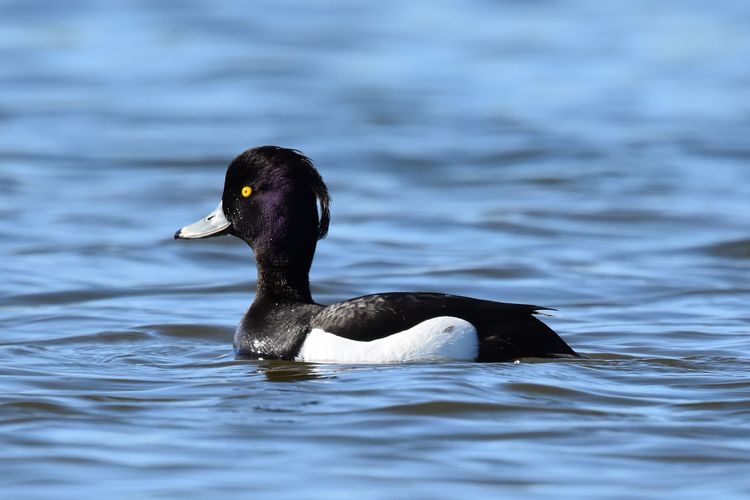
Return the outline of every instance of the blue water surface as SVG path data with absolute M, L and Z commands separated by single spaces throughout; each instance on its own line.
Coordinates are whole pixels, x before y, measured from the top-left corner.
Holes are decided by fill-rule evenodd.
M 750 107 L 750 3 L 738 1 L 587 2 L 582 0 L 399 2 L 208 1 L 160 2 L 0 1 L 0 497 L 12 499 L 75 498 L 537 498 L 748 498 L 750 494 Z M 230 348 L 234 328 L 254 294 L 255 271 L 249 247 L 232 238 L 176 243 L 173 233 L 217 206 L 228 161 L 246 148 L 264 143 L 299 148 L 314 160 L 334 196 L 330 236 L 320 244 L 311 277 L 315 299 L 324 303 L 379 291 L 427 290 L 556 307 L 556 318 L 545 318 L 586 360 L 387 366 L 347 366 L 235 360 Z

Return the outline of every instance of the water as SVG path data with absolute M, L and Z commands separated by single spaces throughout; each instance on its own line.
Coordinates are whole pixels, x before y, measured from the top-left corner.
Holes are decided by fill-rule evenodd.
M 0 6 L 0 389 L 0 496 L 4 498 L 326 498 L 583 498 L 747 498 L 750 494 L 750 286 L 750 65 L 750 5 L 746 2 L 440 2 L 236 2 L 3 2 Z M 312 275 L 314 296 L 323 303 L 388 290 L 431 290 L 557 307 L 558 317 L 544 319 L 588 360 L 476 365 L 345 366 L 235 361 L 230 350 L 233 329 L 252 298 L 255 276 L 249 248 L 234 239 L 176 243 L 171 234 L 216 207 L 227 162 L 246 147 L 269 143 L 299 148 L 314 159 L 334 195 L 332 230 L 319 249 Z

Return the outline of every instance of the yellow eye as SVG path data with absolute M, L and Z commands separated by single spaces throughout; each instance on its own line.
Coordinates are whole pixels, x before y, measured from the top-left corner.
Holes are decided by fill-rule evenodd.
M 249 186 L 244 186 L 242 189 L 241 193 L 243 197 L 248 198 L 252 193 L 252 188 Z

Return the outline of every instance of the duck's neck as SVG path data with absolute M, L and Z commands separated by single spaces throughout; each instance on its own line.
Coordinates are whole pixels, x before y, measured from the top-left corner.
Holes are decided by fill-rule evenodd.
M 271 267 L 263 266 L 258 262 L 258 270 L 255 302 L 268 301 L 280 303 L 313 303 L 310 290 L 308 270 L 304 270 L 282 267 Z
M 292 303 L 313 303 L 310 290 L 309 279 L 309 273 L 315 249 L 315 242 L 310 245 L 298 245 L 292 250 L 285 244 L 278 245 L 268 244 L 254 248 L 257 268 L 256 302 Z

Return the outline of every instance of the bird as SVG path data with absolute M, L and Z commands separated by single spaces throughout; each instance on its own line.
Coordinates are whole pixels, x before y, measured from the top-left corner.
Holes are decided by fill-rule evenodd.
M 235 355 L 241 359 L 285 360 L 315 363 L 370 364 L 453 362 L 489 362 L 516 361 L 522 358 L 575 358 L 580 356 L 548 326 L 535 316 L 550 308 L 524 304 L 506 303 L 435 292 L 394 292 L 370 294 L 328 305 L 316 303 L 311 296 L 309 274 L 318 241 L 324 239 L 329 230 L 331 197 L 324 181 L 311 160 L 298 150 L 275 146 L 261 146 L 247 149 L 232 160 L 227 169 L 221 200 L 217 208 L 201 219 L 178 230 L 174 239 L 200 239 L 229 234 L 243 240 L 252 248 L 257 268 L 256 295 L 236 329 L 233 344 Z

